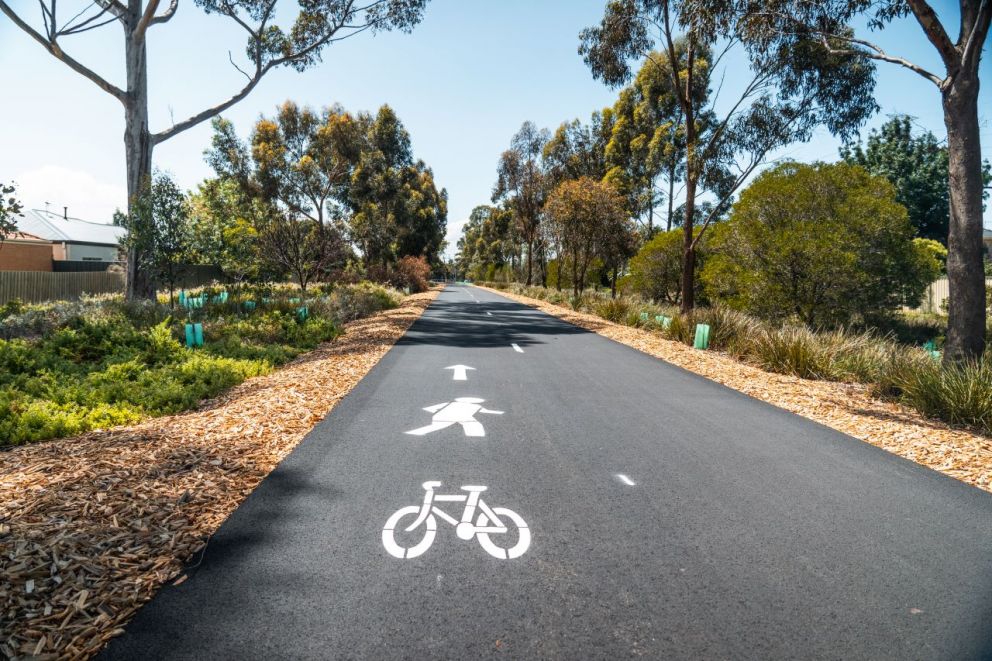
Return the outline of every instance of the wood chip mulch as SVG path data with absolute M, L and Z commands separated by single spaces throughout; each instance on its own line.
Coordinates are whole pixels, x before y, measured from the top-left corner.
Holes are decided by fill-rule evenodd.
M 19 447 L 0 453 L 0 657 L 84 659 L 95 654 L 166 581 L 182 582 L 184 562 L 195 559 L 210 536 L 249 493 L 358 382 L 374 366 L 438 294 L 436 289 L 406 298 L 399 308 L 346 324 L 344 335 L 266 376 L 251 379 L 189 413 L 149 420 L 136 426 L 88 433 L 77 437 Z
M 810 380 L 768 372 L 717 352 L 696 350 L 683 344 L 662 338 L 658 333 L 613 323 L 593 315 L 573 311 L 565 307 L 491 288 L 493 293 L 507 297 L 629 346 L 744 393 L 810 419 L 992 493 L 992 438 L 927 418 L 911 409 L 872 397 L 864 385 Z

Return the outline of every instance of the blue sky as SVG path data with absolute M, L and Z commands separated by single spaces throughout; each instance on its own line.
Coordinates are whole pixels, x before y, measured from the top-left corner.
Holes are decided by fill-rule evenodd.
M 391 33 L 360 37 L 328 48 L 322 65 L 302 74 L 289 70 L 272 72 L 246 100 L 225 113 L 244 136 L 260 113 L 271 114 L 277 104 L 289 98 L 315 107 L 338 102 L 351 110 L 374 110 L 385 102 L 393 106 L 412 135 L 415 153 L 434 169 L 436 181 L 449 191 L 449 237 L 452 247 L 473 206 L 488 202 L 499 155 L 525 119 L 549 128 L 612 103 L 616 93 L 593 79 L 577 52 L 578 32 L 600 20 L 606 0 L 431 0 L 423 23 L 411 34 Z M 108 222 L 115 208 L 124 205 L 123 114 L 118 102 L 47 54 L 6 19 L 0 16 L 0 71 L 4 71 L 4 99 L 0 104 L 0 180 L 17 180 L 27 204 L 40 209 L 49 201 L 54 211 L 68 205 L 71 216 Z M 240 76 L 228 62 L 228 52 L 243 54 L 244 40 L 224 18 L 207 16 L 186 0 L 173 22 L 150 30 L 149 49 L 152 127 L 155 131 L 219 101 L 240 86 Z M 940 137 L 944 135 L 939 95 L 935 86 L 905 69 L 880 63 L 876 94 L 882 109 L 869 126 L 877 126 L 892 112 L 908 113 Z M 155 152 L 155 166 L 171 172 L 184 187 L 192 188 L 211 173 L 201 157 L 211 134 L 207 123 L 160 145 Z M 120 31 L 110 26 L 64 42 L 65 50 L 120 85 L 123 75 Z M 940 72 L 935 53 L 913 21 L 903 21 L 873 36 L 886 49 Z M 778 155 L 804 160 L 836 160 L 838 142 L 822 130 L 810 143 L 791 146 Z M 986 48 L 981 105 L 983 153 L 992 156 L 992 69 Z M 936 3 L 946 24 L 956 25 L 953 3 Z M 12 3 L 33 20 L 37 20 L 37 5 L 27 0 Z M 986 226 L 992 226 L 992 211 L 986 213 Z

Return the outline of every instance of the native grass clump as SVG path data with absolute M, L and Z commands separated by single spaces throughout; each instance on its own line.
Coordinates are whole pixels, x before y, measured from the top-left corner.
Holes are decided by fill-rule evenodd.
M 786 374 L 808 379 L 867 384 L 877 396 L 896 400 L 930 417 L 976 429 L 987 435 L 992 435 L 992 359 L 942 366 L 938 348 L 942 342 L 941 327 L 934 319 L 920 320 L 911 316 L 899 323 L 910 327 L 910 331 L 881 333 L 874 328 L 842 327 L 818 331 L 794 319 L 780 322 L 761 319 L 724 306 L 697 307 L 690 314 L 682 314 L 675 305 L 650 301 L 635 294 L 625 294 L 614 298 L 608 289 L 588 290 L 579 298 L 564 299 L 553 289 L 496 283 L 480 283 L 516 294 L 542 300 L 601 317 L 609 321 L 655 332 L 670 340 L 693 346 L 697 324 L 710 325 L 709 349 L 722 352 L 771 372 Z M 898 336 L 907 333 L 914 341 L 908 342 Z

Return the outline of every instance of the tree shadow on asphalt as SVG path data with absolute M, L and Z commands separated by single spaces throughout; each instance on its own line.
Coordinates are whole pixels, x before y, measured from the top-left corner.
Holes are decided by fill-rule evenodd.
M 506 347 L 515 343 L 521 347 L 542 344 L 539 336 L 553 336 L 586 334 L 590 331 L 516 303 L 486 301 L 480 304 L 437 300 L 432 304 L 427 313 L 420 317 L 396 344 L 403 345 L 427 345 L 450 346 L 462 348 L 483 348 Z
M 305 569 L 285 558 L 276 558 L 271 549 L 287 539 L 287 534 L 299 534 L 302 521 L 312 527 L 314 510 L 323 510 L 342 497 L 343 491 L 314 478 L 308 468 L 282 465 L 269 474 L 207 542 L 205 548 L 187 561 L 180 576 L 189 576 L 178 585 L 168 584 L 160 588 L 125 627 L 125 635 L 112 641 L 98 659 L 137 658 L 148 649 L 169 650 L 179 654 L 197 652 L 181 645 L 182 640 L 215 640 L 219 646 L 230 651 L 237 649 L 239 642 L 228 637 L 244 623 L 242 608 L 264 608 L 264 603 L 251 598 L 260 592 L 279 594 L 312 588 L 312 581 L 307 579 Z

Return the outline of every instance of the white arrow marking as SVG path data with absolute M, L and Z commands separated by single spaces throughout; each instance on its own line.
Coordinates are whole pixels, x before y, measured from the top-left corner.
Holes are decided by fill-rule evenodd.
M 475 368 L 465 365 L 458 365 L 450 366 L 443 369 L 453 370 L 453 380 L 458 381 L 467 381 L 467 370 L 475 371 Z
M 517 343 L 512 343 L 511 345 L 515 351 L 520 353 L 524 353 L 523 349 L 520 348 Z

